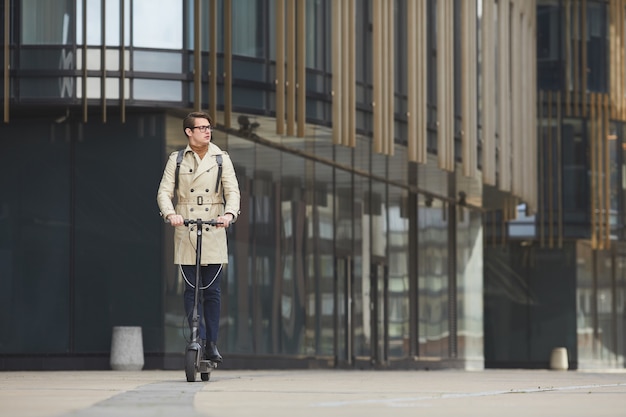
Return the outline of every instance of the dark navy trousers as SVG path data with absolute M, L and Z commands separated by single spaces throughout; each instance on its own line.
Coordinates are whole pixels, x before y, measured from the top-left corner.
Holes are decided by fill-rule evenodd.
M 220 299 L 221 297 L 220 284 L 222 273 L 222 264 L 211 264 L 200 267 L 200 281 L 198 303 L 199 325 L 198 334 L 201 339 L 213 342 L 217 342 L 219 328 L 220 312 Z M 196 277 L 196 265 L 181 265 L 182 274 L 185 282 L 184 299 L 184 306 L 190 328 L 192 327 L 194 296 Z

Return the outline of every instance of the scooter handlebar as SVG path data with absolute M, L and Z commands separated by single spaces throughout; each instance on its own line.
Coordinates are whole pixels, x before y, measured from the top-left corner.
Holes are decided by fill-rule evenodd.
M 187 226 L 191 224 L 212 225 L 210 226 L 222 225 L 223 223 L 218 221 L 215 219 L 206 220 L 198 219 L 184 219 L 184 225 Z M 167 223 L 171 223 L 169 219 L 165 219 L 164 222 Z
M 209 220 L 195 219 L 184 219 L 184 225 L 187 226 L 191 224 L 208 225 L 214 226 L 224 224 L 214 219 Z

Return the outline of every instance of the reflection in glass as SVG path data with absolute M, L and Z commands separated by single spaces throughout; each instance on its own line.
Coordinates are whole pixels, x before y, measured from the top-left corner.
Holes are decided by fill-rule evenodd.
M 165 49 L 181 49 L 183 46 L 183 0 L 133 0 L 133 47 L 139 47 Z
M 443 201 L 435 199 L 425 204 L 421 198 L 418 208 L 418 284 L 419 292 L 418 297 L 419 319 L 418 329 L 419 347 L 419 355 L 426 357 L 448 357 L 448 339 L 449 335 L 448 318 L 448 222 L 446 214 L 447 206 Z
M 133 52 L 133 70 L 137 71 L 171 73 L 182 73 L 182 55 L 177 52 L 164 52 L 142 51 L 138 50 Z
M 409 219 L 405 216 L 408 212 L 407 201 L 407 191 L 389 186 L 389 223 L 388 260 L 389 278 L 388 299 L 389 357 L 394 358 L 407 357 L 409 352 L 410 329 L 409 324 L 409 272 L 408 268 L 410 255 L 409 250 Z
M 470 210 L 464 207 L 459 207 L 458 210 L 460 214 L 457 219 L 457 303 L 458 314 L 457 335 L 458 356 L 468 359 L 474 359 L 482 362 L 483 358 L 483 247 L 482 215 L 479 211 Z
M 133 79 L 133 98 L 136 100 L 151 100 L 174 101 L 182 101 L 182 82 L 180 81 L 154 80 L 148 79 Z
M 37 0 L 22 0 L 21 5 L 21 42 L 25 45 L 60 45 L 74 42 L 70 32 L 71 22 L 72 0 L 48 0 L 44 2 Z

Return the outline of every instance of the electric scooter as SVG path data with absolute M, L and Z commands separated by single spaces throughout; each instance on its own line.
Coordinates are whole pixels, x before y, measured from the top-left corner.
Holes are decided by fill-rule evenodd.
M 200 271 L 202 240 L 202 230 L 205 225 L 215 226 L 221 224 L 216 220 L 208 220 L 196 219 L 198 220 L 184 219 L 184 226 L 196 225 L 197 246 L 196 247 L 196 273 L 195 282 L 194 303 L 191 330 L 191 339 L 186 348 L 185 361 L 185 371 L 187 382 L 195 382 L 197 373 L 200 373 L 202 381 L 208 381 L 212 370 L 217 368 L 218 363 L 204 358 L 204 349 L 199 338 L 199 317 L 198 306 L 200 281 Z

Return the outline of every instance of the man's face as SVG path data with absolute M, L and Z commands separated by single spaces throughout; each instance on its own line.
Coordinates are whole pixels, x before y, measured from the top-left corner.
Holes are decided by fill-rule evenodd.
M 211 130 L 212 126 L 210 124 L 208 119 L 200 118 L 194 118 L 194 128 L 187 128 L 187 134 L 189 135 L 189 139 L 190 145 L 195 146 L 206 146 L 210 143 L 212 134 Z

